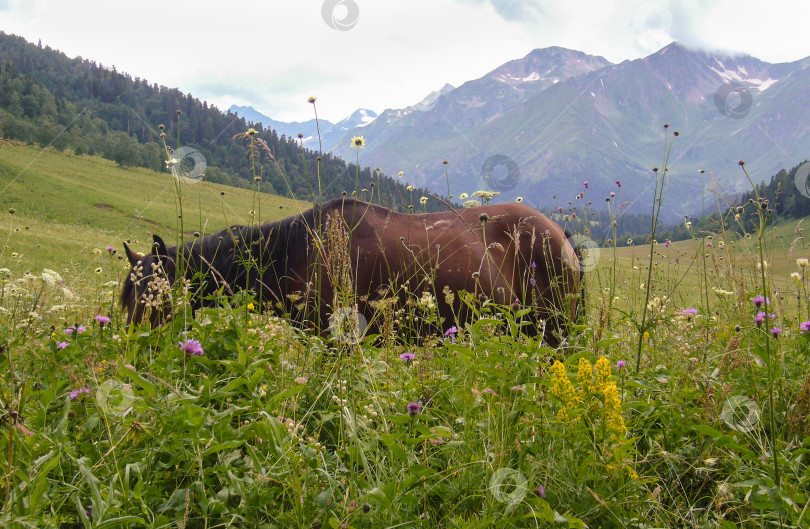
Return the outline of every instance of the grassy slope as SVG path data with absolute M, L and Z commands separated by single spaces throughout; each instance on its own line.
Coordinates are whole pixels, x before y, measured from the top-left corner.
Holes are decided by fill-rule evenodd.
M 113 246 L 121 253 L 123 240 L 132 239 L 134 249 L 141 251 L 146 249 L 153 233 L 159 234 L 168 242 L 177 240 L 178 229 L 174 181 L 170 175 L 138 168 L 122 169 L 113 162 L 96 157 L 72 155 L 36 147 L 0 147 L 0 267 L 8 267 L 15 271 L 50 269 L 90 278 L 94 269 L 110 262 L 109 255 L 94 254 L 92 249 Z M 212 233 L 230 224 L 247 223 L 250 210 L 254 209 L 254 193 L 246 190 L 203 182 L 182 186 L 186 232 L 198 231 Z M 261 194 L 261 222 L 276 220 L 305 209 L 307 204 L 276 196 Z M 22 258 L 12 258 L 13 253 L 22 254 Z M 8 213 L 9 208 L 16 209 L 13 215 Z M 111 271 L 120 267 L 107 266 Z

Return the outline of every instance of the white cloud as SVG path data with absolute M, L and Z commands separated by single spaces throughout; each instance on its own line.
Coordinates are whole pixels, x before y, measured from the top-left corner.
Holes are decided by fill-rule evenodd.
M 360 106 L 374 110 L 411 105 L 447 82 L 457 85 L 482 75 L 509 60 L 522 57 L 534 48 L 558 45 L 605 57 L 615 62 L 644 56 L 676 39 L 693 46 L 742 51 L 773 62 L 793 60 L 810 55 L 810 42 L 802 37 L 801 28 L 809 8 L 787 0 L 774 0 L 764 3 L 751 0 L 683 0 L 559 2 L 555 0 L 354 0 L 360 13 L 356 25 L 346 32 L 331 28 L 322 17 L 323 0 L 233 2 L 180 0 L 176 2 L 75 0 L 0 0 L 0 28 L 35 41 L 39 40 L 72 56 L 80 55 L 159 84 L 177 87 L 224 109 L 231 104 L 249 104 L 279 120 L 304 120 L 312 118 L 312 107 L 305 102 L 310 95 L 318 96 L 319 116 L 336 122 Z M 339 4 L 334 10 L 338 21 L 350 11 Z

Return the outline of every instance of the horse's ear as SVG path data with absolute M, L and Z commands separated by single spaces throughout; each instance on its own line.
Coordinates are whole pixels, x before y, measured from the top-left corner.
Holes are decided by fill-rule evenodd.
M 124 245 L 125 253 L 129 262 L 131 266 L 135 266 L 138 261 L 142 260 L 143 256 L 131 250 L 125 242 Z
M 166 245 L 164 241 L 158 235 L 154 234 L 153 237 L 153 247 L 152 254 L 161 257 L 167 257 L 168 253 Z

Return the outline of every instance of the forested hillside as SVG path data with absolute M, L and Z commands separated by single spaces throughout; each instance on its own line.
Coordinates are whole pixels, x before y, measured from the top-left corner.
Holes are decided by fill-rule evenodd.
M 234 135 L 248 130 L 249 123 L 230 112 L 226 113 L 177 89 L 157 85 L 79 57 L 71 59 L 59 51 L 29 43 L 25 39 L 0 32 L 0 136 L 74 152 L 78 155 L 98 155 L 115 161 L 122 166 L 141 166 L 165 172 L 166 152 L 163 141 L 172 149 L 186 145 L 200 151 L 207 161 L 206 180 L 241 187 L 253 185 L 254 177 L 244 143 L 233 139 Z M 318 195 L 318 152 L 302 148 L 297 138 L 289 138 L 255 123 L 257 134 L 268 146 L 273 158 L 264 155 L 254 171 L 262 176 L 261 190 L 305 200 Z M 355 191 L 368 199 L 374 192 L 374 201 L 378 203 L 379 189 L 383 189 L 381 203 L 404 209 L 413 197 L 429 196 L 423 189 L 408 191 L 403 180 L 390 178 L 369 168 L 362 168 L 358 175 L 355 166 L 325 153 L 320 166 L 323 199 L 331 198 Z M 427 200 L 427 210 L 445 208 L 438 200 Z M 161 138 L 160 124 L 164 126 L 165 138 Z

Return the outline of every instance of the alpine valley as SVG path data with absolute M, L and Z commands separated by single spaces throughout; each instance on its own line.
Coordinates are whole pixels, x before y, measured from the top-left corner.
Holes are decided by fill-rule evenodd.
M 700 208 L 702 196 L 713 208 L 716 196 L 733 196 L 750 187 L 737 162 L 741 159 L 757 181 L 802 162 L 810 152 L 810 57 L 791 63 L 771 64 L 746 55 L 734 56 L 690 49 L 674 42 L 646 58 L 613 64 L 601 57 L 556 47 L 535 50 L 457 88 L 447 85 L 412 107 L 386 110 L 374 119 L 371 111 L 359 110 L 338 125 L 322 124 L 323 149 L 350 161 L 356 157 L 349 138 L 362 134 L 368 144 L 360 153 L 360 163 L 394 175 L 403 170 L 408 182 L 447 195 L 448 181 L 451 195 L 483 189 L 500 190 L 502 199 L 511 200 L 519 196 L 539 208 L 566 204 L 589 183 L 588 199 L 618 190 L 615 181 L 622 181 L 622 200 L 634 203 L 629 210 L 648 211 L 654 185 L 652 169 L 664 163 L 665 122 L 669 137 L 678 130 L 669 161 L 669 182 L 664 216 L 671 220 Z M 311 140 L 306 145 L 317 148 L 313 122 L 292 126 Z M 283 125 L 239 107 L 240 114 L 281 130 Z

